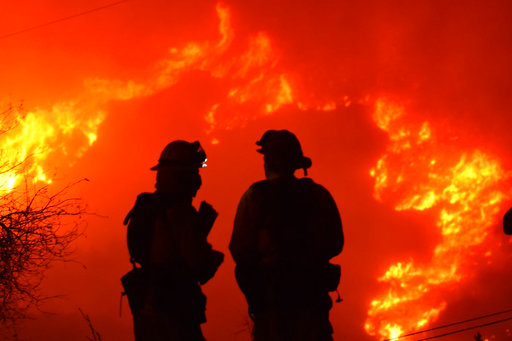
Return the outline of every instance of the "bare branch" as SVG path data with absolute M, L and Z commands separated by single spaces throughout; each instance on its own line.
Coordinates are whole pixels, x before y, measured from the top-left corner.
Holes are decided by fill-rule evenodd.
M 33 178 L 25 175 L 24 184 L 11 190 L 0 189 L 0 328 L 8 329 L 15 335 L 15 324 L 18 319 L 26 318 L 28 309 L 32 307 L 38 308 L 39 304 L 47 298 L 42 295 L 39 290 L 45 272 L 54 261 L 67 260 L 71 252 L 68 247 L 80 234 L 81 217 L 86 210 L 79 198 L 69 196 L 70 189 L 85 179 L 69 185 L 56 191 L 52 191 L 47 185 L 34 184 Z M 0 135 L 13 128 L 17 121 L 12 116 L 16 109 L 12 107 L 0 112 Z M 12 165 L 6 162 L 0 164 L 0 174 L 13 171 L 22 175 L 22 165 L 26 160 Z M 5 152 L 0 149 L 0 156 Z
M 79 308 L 80 309 L 78 309 L 84 319 L 88 324 L 92 337 L 88 337 L 88 340 L 93 341 L 102 341 L 100 333 L 95 329 L 91 321 L 90 317 L 86 314 Z

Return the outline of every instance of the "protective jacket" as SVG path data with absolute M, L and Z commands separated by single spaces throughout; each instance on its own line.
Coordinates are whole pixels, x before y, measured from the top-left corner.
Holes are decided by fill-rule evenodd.
M 328 260 L 342 252 L 344 241 L 341 219 L 335 203 L 328 191 L 308 178 L 299 179 L 292 177 L 261 181 L 253 184 L 241 198 L 235 218 L 234 228 L 229 248 L 237 265 L 235 272 L 239 286 L 244 293 L 249 305 L 250 314 L 254 317 L 273 309 L 303 309 L 324 304 L 324 309 L 329 310 L 331 305 L 327 292 L 336 288 L 339 278 L 339 267 L 331 265 Z
M 198 326 L 206 321 L 205 314 L 206 297 L 202 293 L 200 285 L 212 278 L 223 259 L 223 254 L 213 249 L 206 239 L 215 218 L 211 216 L 213 210 L 208 204 L 203 203 L 199 212 L 192 206 L 191 200 L 184 200 L 156 192 L 158 193 L 144 193 L 138 196 L 136 203 L 124 221 L 128 226 L 128 245 L 134 268 L 121 279 L 129 300 L 130 307 L 134 316 L 136 340 L 153 340 L 153 336 L 147 335 L 147 330 L 160 328 L 146 325 L 159 320 L 165 321 L 159 325 L 169 329 L 171 325 L 181 326 L 194 326 L 195 330 L 199 330 Z M 174 332 L 173 330 L 163 331 L 154 330 L 155 335 Z M 146 333 L 145 337 L 137 337 L 138 328 Z

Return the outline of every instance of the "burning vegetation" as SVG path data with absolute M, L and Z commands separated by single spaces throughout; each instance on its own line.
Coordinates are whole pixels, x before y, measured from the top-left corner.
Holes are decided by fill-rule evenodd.
M 494 240 L 491 231 L 500 221 L 499 213 L 503 212 L 505 200 L 510 197 L 510 192 L 504 189 L 510 178 L 510 172 L 505 172 L 497 159 L 479 150 L 467 151 L 455 148 L 435 134 L 429 122 L 415 123 L 408 118 L 404 107 L 385 98 L 380 98 L 375 103 L 373 118 L 378 127 L 390 135 L 387 151 L 377 162 L 376 167 L 371 170 L 371 176 L 375 179 L 374 196 L 378 201 L 389 200 L 395 202 L 395 210 L 433 210 L 437 216 L 436 227 L 442 237 L 432 252 L 431 263 L 419 264 L 412 259 L 391 265 L 377 281 L 387 284 L 388 288 L 371 301 L 365 328 L 370 335 L 377 335 L 382 338 L 393 339 L 405 334 L 423 329 L 435 321 L 447 306 L 450 293 L 469 282 L 478 268 L 493 260 L 493 250 L 500 246 L 499 240 Z
M 0 139 L 1 143 L 0 152 L 2 156 L 0 194 L 0 331 L 6 338 L 6 333 L 12 332 L 16 338 L 16 321 L 27 317 L 27 310 L 36 307 L 47 297 L 38 290 L 46 272 L 53 262 L 67 260 L 70 253 L 69 246 L 79 235 L 80 216 L 84 212 L 83 205 L 78 198 L 69 195 L 71 185 L 57 191 L 49 188 L 50 179 L 46 174 L 42 161 L 52 152 L 53 146 L 46 142 L 55 134 L 54 127 L 47 122 L 44 117 L 36 116 L 32 113 L 23 116 L 21 107 L 16 108 L 10 107 L 1 114 L 2 123 Z

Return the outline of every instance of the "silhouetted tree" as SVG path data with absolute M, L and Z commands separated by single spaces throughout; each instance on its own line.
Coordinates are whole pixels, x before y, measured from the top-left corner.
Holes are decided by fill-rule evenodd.
M 15 337 L 14 325 L 17 320 L 26 317 L 27 310 L 32 307 L 36 307 L 45 297 L 41 295 L 39 288 L 45 272 L 55 260 L 66 260 L 70 253 L 69 246 L 79 234 L 78 217 L 85 212 L 79 198 L 69 197 L 69 191 L 73 184 L 55 192 L 46 185 L 38 185 L 30 175 L 24 175 L 24 182 L 13 189 L 0 187 L 0 328 L 13 331 Z M 0 110 L 0 122 L 5 123 L 0 130 L 0 139 L 14 129 L 12 115 L 16 114 L 18 109 L 11 107 L 4 111 Z M 0 176 L 13 171 L 22 174 L 25 165 L 29 160 L 12 165 L 8 160 L 0 164 Z M 4 155 L 6 151 L 0 149 L 0 155 Z

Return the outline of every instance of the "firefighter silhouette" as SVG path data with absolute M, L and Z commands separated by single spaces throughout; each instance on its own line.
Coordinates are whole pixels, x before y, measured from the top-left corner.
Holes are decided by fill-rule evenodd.
M 341 221 L 337 207 L 329 192 L 309 178 L 297 178 L 294 174 L 297 169 L 303 169 L 306 176 L 312 161 L 303 155 L 300 143 L 294 134 L 286 130 L 268 130 L 256 144 L 261 147 L 258 151 L 264 156 L 265 180 L 252 184 L 242 197 L 239 204 L 229 247 L 236 264 L 235 273 L 238 284 L 248 303 L 250 316 L 254 322 L 253 337 L 256 341 L 314 340 L 323 341 L 332 340 L 332 328 L 328 318 L 332 303 L 329 292 L 336 290 L 340 277 L 340 266 L 329 263 L 330 259 L 342 251 L 344 240 Z
M 158 164 L 151 169 L 156 171 L 156 191 L 152 193 L 143 193 L 138 196 L 135 205 L 126 217 L 128 247 L 133 270 L 126 274 L 121 280 L 128 298 L 134 321 L 135 341 L 175 340 L 192 341 L 204 340 L 200 325 L 206 321 L 205 316 L 206 297 L 202 293 L 200 285 L 205 283 L 213 276 L 223 260 L 223 254 L 213 249 L 206 239 L 218 214 L 207 202 L 202 202 L 198 211 L 192 206 L 192 201 L 201 185 L 199 170 L 206 162 L 206 154 L 197 141 L 192 143 L 178 140 L 167 145 L 161 154 Z
M 512 208 L 505 213 L 505 214 L 503 218 L 503 224 L 504 232 L 509 235 L 512 235 Z

